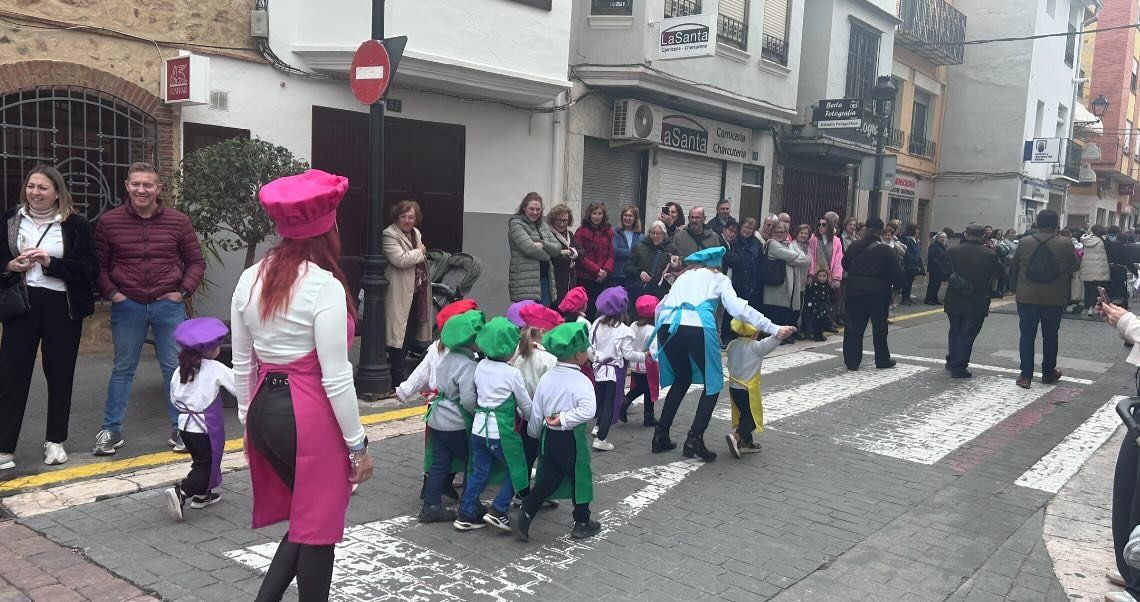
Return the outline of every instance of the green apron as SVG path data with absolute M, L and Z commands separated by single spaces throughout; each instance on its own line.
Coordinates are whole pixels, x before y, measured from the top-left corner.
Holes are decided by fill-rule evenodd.
M 593 490 L 590 447 L 587 442 L 586 430 L 588 425 L 584 423 L 572 429 L 573 436 L 575 440 L 575 465 L 573 482 L 566 476 L 548 499 L 570 499 L 576 504 L 584 504 L 593 501 Z M 543 471 L 543 453 L 540 452 L 537 465 L 537 475 L 541 475 Z M 544 427 L 541 439 L 543 452 L 545 448 L 546 435 L 549 429 Z
M 430 471 L 434 456 L 433 443 L 430 435 L 425 437 L 425 448 L 423 472 L 426 474 Z M 466 472 L 469 458 L 454 456 L 452 462 L 451 467 L 449 472 L 454 473 Z M 467 412 L 460 404 L 456 403 L 464 417 L 466 425 L 465 432 L 469 438 L 473 421 L 473 415 Z M 432 411 L 440 400 L 445 399 L 442 394 L 438 394 L 429 403 L 428 408 L 424 415 L 423 419 L 426 424 Z
M 486 414 L 487 421 L 494 419 L 499 431 L 499 440 L 514 490 L 520 491 L 530 487 L 529 471 L 521 436 L 514 430 L 515 424 L 516 400 L 512 394 L 495 408 L 476 407 L 475 412 Z M 488 483 L 496 483 L 502 481 L 502 473 L 496 461 L 493 466 Z M 485 426 L 482 432 L 474 434 L 487 439 L 489 430 Z M 472 463 L 468 463 L 469 470 Z

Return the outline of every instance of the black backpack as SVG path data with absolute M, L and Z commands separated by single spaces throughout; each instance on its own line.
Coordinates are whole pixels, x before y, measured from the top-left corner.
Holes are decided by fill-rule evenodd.
M 763 285 L 768 286 L 780 286 L 784 284 L 786 280 L 786 264 L 783 260 L 777 259 L 773 259 L 768 256 L 767 243 L 763 248 L 763 254 L 760 263 L 760 279 Z
M 1061 272 L 1055 256 L 1048 248 L 1047 244 L 1056 234 L 1043 241 L 1035 236 L 1032 238 L 1039 243 L 1029 260 L 1025 273 L 1026 277 L 1029 281 L 1042 284 L 1051 283 L 1061 276 Z

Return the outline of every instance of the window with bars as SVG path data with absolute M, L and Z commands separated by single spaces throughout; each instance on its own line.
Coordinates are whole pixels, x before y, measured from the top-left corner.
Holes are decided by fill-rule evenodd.
M 1070 23 L 1067 30 L 1068 34 L 1066 38 L 1065 54 L 1064 58 L 1066 66 L 1073 67 L 1075 63 L 1075 58 L 1077 37 L 1077 30 L 1075 26 Z
M 877 32 L 857 23 L 852 23 L 849 44 L 845 94 L 845 98 L 857 98 L 864 99 L 869 98 L 876 81 L 880 34 Z
M 764 0 L 763 11 L 762 58 L 782 65 L 787 66 L 788 43 L 787 39 L 788 19 L 790 12 L 790 0 Z
M 664 13 L 664 18 L 669 18 L 678 17 L 701 14 L 701 0 L 665 0 Z

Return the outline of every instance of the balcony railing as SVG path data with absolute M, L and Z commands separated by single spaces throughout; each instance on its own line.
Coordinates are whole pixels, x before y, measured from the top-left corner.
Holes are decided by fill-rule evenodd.
M 781 38 L 767 34 L 763 34 L 762 39 L 762 44 L 761 55 L 763 59 L 786 66 L 788 62 L 788 49 L 789 45 L 787 41 Z
M 938 65 L 963 64 L 966 16 L 943 0 L 896 0 L 897 13 L 902 22 L 897 26 L 896 37 L 896 44 L 909 49 Z
M 887 148 L 897 149 L 901 150 L 903 146 L 904 140 L 906 135 L 904 131 L 891 128 L 893 129 L 888 130 L 886 145 Z
M 743 50 L 747 50 L 747 25 L 740 21 L 724 14 L 718 14 L 718 29 L 717 34 L 718 42 Z
M 935 158 L 936 146 L 934 142 L 920 138 L 917 138 L 912 134 L 909 141 L 908 150 L 909 154 L 916 156 L 928 158 Z
M 632 12 L 634 0 L 591 0 L 591 15 L 632 15 Z
M 701 0 L 665 0 L 664 15 L 665 18 L 681 17 L 686 16 L 701 14 Z

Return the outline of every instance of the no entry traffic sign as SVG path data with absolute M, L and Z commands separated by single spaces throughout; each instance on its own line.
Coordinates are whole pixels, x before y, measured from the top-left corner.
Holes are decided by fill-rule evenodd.
M 350 69 L 350 87 L 357 100 L 366 105 L 371 105 L 383 98 L 391 81 L 393 71 L 389 54 L 384 44 L 376 40 L 367 40 L 359 47 L 354 56 Z

